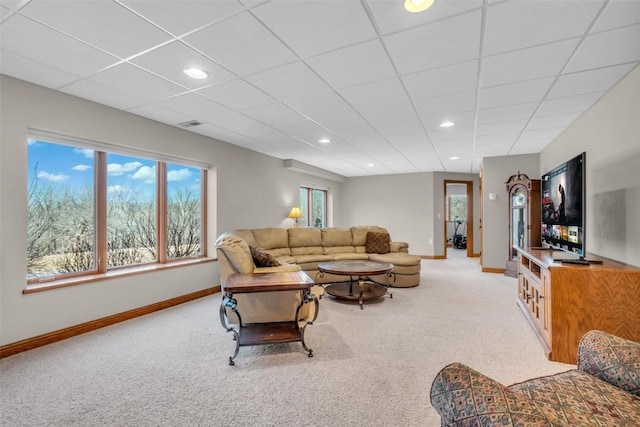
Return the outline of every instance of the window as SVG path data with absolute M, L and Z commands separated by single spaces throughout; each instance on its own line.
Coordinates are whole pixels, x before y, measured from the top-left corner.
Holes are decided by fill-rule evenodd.
M 309 227 L 316 227 L 320 228 L 326 226 L 327 200 L 327 190 L 320 189 L 302 186 L 300 189 L 300 200 L 303 217 L 299 219 L 300 226 Z
M 447 221 L 453 221 L 457 218 L 458 219 L 465 220 L 467 216 L 467 195 L 451 195 L 446 197 L 447 203 L 446 209 L 447 215 Z
M 205 256 L 204 214 L 206 203 L 205 185 L 207 169 L 177 162 L 169 162 L 128 153 L 117 153 L 117 149 L 88 142 L 82 146 L 80 141 L 32 136 L 28 142 L 28 161 L 30 173 L 28 179 L 28 232 L 27 275 L 29 284 L 65 277 L 101 273 L 112 269 Z

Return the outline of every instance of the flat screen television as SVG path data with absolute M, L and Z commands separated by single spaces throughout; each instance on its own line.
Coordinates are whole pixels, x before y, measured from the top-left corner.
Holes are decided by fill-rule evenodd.
M 585 178 L 586 152 L 579 155 L 559 165 L 541 176 L 541 221 L 542 225 L 541 236 L 542 243 L 545 247 L 572 253 L 578 257 L 564 256 L 569 260 L 577 259 L 584 260 L 585 250 L 585 202 L 586 198 L 585 189 Z

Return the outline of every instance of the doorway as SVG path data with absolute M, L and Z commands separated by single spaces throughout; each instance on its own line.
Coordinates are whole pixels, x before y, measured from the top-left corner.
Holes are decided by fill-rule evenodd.
M 444 257 L 447 258 L 448 250 L 463 251 L 467 257 L 473 257 L 473 181 L 444 180 L 444 204 L 445 208 L 444 221 Z

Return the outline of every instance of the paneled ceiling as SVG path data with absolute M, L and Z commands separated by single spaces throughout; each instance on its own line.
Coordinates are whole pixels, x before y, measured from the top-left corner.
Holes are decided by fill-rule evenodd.
M 185 129 L 281 159 L 293 159 L 346 177 L 430 171 L 477 173 L 483 157 L 538 153 L 640 62 L 640 0 L 507 1 L 489 0 L 436 0 L 433 7 L 417 15 L 404 11 L 403 0 L 219 0 L 203 1 L 97 0 L 71 1 L 39 0 L 1 1 L 1 73 L 175 126 L 196 120 L 202 124 Z M 190 67 L 204 68 L 209 77 L 203 80 L 189 79 L 182 70 Z M 456 123 L 452 128 L 439 127 L 444 120 Z

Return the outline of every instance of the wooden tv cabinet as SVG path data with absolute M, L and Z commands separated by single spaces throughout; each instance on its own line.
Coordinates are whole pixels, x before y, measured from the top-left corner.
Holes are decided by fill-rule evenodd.
M 587 259 L 599 260 L 603 264 L 579 265 L 563 264 L 554 260 L 553 255 L 560 255 L 557 251 L 542 249 L 518 249 L 518 291 L 517 302 L 542 344 L 549 360 L 572 364 L 577 364 L 577 352 L 580 339 L 588 331 L 594 329 L 605 331 L 640 343 L 640 269 L 594 256 L 589 255 Z

